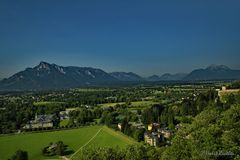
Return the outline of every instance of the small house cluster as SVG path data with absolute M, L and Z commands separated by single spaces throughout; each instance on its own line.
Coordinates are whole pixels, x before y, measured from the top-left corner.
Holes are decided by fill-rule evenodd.
M 35 119 L 31 121 L 22 128 L 27 130 L 30 129 L 46 128 L 53 128 L 53 115 L 49 114 L 50 115 L 37 115 L 36 113 L 35 118 Z
M 158 146 L 162 143 L 168 143 L 168 139 L 170 139 L 172 137 L 173 133 L 173 131 L 167 128 L 160 128 L 160 124 L 156 123 L 153 123 L 148 125 L 147 132 L 145 132 L 144 137 L 144 139 L 145 143 L 146 143 L 152 146 Z

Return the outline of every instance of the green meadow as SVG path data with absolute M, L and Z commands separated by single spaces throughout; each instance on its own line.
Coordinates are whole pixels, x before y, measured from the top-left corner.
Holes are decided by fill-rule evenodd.
M 40 102 L 34 102 L 34 105 L 37 106 L 54 106 L 64 104 L 64 102 L 54 102 L 46 101 L 42 101 Z
M 157 103 L 158 102 L 148 101 L 134 101 L 136 102 L 131 102 L 131 106 L 134 107 L 140 107 L 149 106 Z M 109 103 L 99 104 L 99 106 L 112 106 L 113 107 L 117 105 L 117 104 L 121 105 L 125 103 L 126 102 L 119 102 L 117 103 Z
M 100 146 L 101 147 L 117 147 L 123 148 L 130 144 L 136 143 L 134 140 L 126 136 L 119 132 L 117 132 L 104 126 L 91 126 L 89 127 L 85 127 L 77 129 L 66 130 L 49 132 L 35 133 L 30 133 L 14 135 L 4 136 L 0 137 L 0 160 L 6 160 L 14 154 L 16 150 L 20 149 L 24 150 L 28 152 L 29 158 L 31 160 L 57 159 L 59 157 L 44 157 L 41 152 L 43 148 L 51 142 L 56 142 L 60 140 L 70 147 L 67 147 L 74 152 L 78 151 L 82 147 Z M 68 155 L 69 158 L 72 155 Z

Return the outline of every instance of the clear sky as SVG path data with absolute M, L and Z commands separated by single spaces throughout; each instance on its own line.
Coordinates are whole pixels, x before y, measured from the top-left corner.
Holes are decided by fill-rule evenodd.
M 45 61 L 65 66 L 87 66 L 100 68 L 108 72 L 115 71 L 132 71 L 144 76 L 155 74 L 160 75 L 164 73 L 190 72 L 192 69 L 203 68 L 211 64 L 223 64 L 235 69 L 240 69 L 240 0 L 167 0 L 163 1 L 159 0 L 110 0 L 108 1 L 102 0 L 2 0 L 0 2 L 0 78 L 8 77 L 14 73 L 29 67 L 33 67 L 41 61 Z

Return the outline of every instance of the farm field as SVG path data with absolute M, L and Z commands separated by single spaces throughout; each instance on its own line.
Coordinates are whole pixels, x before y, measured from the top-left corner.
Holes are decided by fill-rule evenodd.
M 109 91 L 113 91 L 113 89 L 103 88 L 79 88 L 77 89 L 72 89 L 73 91 L 84 92 L 102 92 Z
M 131 102 L 131 106 L 134 107 L 136 107 L 141 106 L 139 107 L 144 106 L 148 106 L 154 104 L 158 103 L 157 102 L 149 101 L 134 101 L 136 102 Z M 117 104 L 121 104 L 119 105 L 126 103 L 124 102 L 120 102 L 116 103 L 109 103 L 99 104 L 99 106 L 112 106 L 113 107 L 117 105 Z
M 34 102 L 33 104 L 36 106 L 54 106 L 62 104 L 64 104 L 64 102 L 56 102 L 46 101 L 43 101 L 39 102 Z
M 92 127 L 87 127 L 76 129 L 60 131 L 47 132 L 39 133 L 29 133 L 17 135 L 8 136 L 4 136 L 0 137 L 0 156 L 1 154 L 0 160 L 5 160 L 9 158 L 14 154 L 16 150 L 20 149 L 28 151 L 29 157 L 30 160 L 34 160 L 53 159 L 53 158 L 57 159 L 57 157 L 44 157 L 41 152 L 43 148 L 47 146 L 51 142 L 56 142 L 60 140 L 64 142 L 64 144 L 68 145 L 70 150 L 76 152 L 79 148 L 83 147 L 97 146 L 104 147 L 114 147 L 118 146 L 121 148 L 125 147 L 130 144 L 136 143 L 134 140 L 124 135 L 119 132 L 114 131 L 104 126 L 90 126 Z

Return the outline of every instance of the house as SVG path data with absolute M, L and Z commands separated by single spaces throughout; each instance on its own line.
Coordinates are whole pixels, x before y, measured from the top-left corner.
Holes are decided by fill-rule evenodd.
M 60 120 L 69 119 L 69 112 L 67 111 L 61 111 L 60 113 L 59 111 Z
M 148 125 L 148 131 L 158 131 L 156 130 L 160 128 L 160 124 L 156 123 L 152 123 Z
M 160 143 L 169 143 L 168 139 L 172 137 L 173 133 L 173 131 L 167 128 L 160 128 L 160 124 L 156 123 L 153 123 L 149 124 L 147 129 L 149 130 L 144 134 L 144 139 L 145 143 L 146 143 L 152 146 L 158 146 L 162 144 Z
M 149 144 L 151 146 L 157 146 L 158 145 L 160 141 L 158 140 L 160 140 L 158 136 L 158 133 L 154 132 L 146 132 L 144 135 L 144 139 L 145 143 Z
M 167 140 L 172 137 L 171 136 L 173 135 L 173 132 L 170 130 L 161 129 L 156 132 L 145 132 L 144 137 L 144 139 L 145 143 L 149 144 L 151 146 L 159 146 L 161 142 L 162 143 L 166 143 L 170 142 Z
M 64 111 L 61 111 L 59 114 L 61 120 L 68 119 L 69 119 L 69 116 L 70 112 L 78 110 L 78 108 L 68 108 Z
M 37 115 L 36 113 L 35 119 L 31 121 L 22 128 L 25 129 L 31 129 L 46 128 L 52 128 L 53 126 L 53 115 L 49 114 L 50 115 Z
M 163 137 L 167 139 L 171 138 L 172 134 L 173 136 L 173 131 L 167 128 L 160 128 L 159 130 L 158 128 L 158 133 L 162 135 L 163 135 Z

